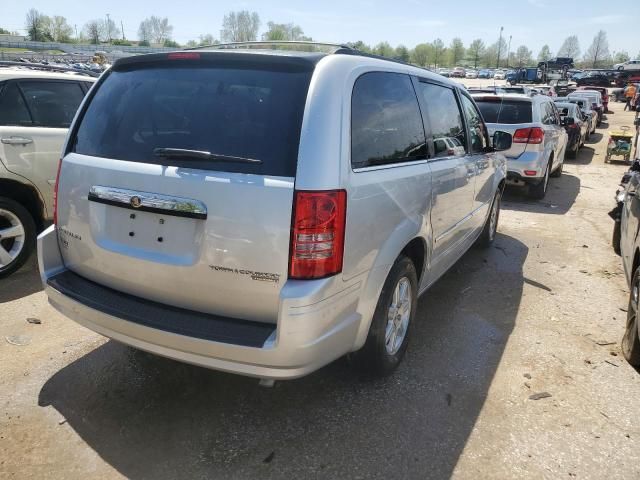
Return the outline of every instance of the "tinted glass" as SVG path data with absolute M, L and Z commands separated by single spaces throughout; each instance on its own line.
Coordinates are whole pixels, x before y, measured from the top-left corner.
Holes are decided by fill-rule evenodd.
M 33 116 L 34 123 L 38 126 L 61 128 L 67 128 L 69 127 L 84 96 L 84 93 L 79 83 L 75 82 L 57 81 L 30 81 L 26 82 L 22 81 L 20 85 L 28 106 Z
M 559 124 L 559 116 L 555 107 L 555 103 L 549 102 L 544 104 L 544 108 L 546 109 L 547 114 L 548 124 Z
M 476 103 L 480 110 L 485 121 L 489 123 L 514 124 L 525 123 L 532 123 L 532 107 L 530 102 L 510 101 L 511 100 L 499 101 L 484 101 L 480 99 L 476 99 Z
M 417 99 L 409 76 L 403 74 L 375 72 L 362 75 L 355 83 L 352 98 L 352 156 L 351 161 L 354 168 L 408 161 L 426 158 L 426 145 L 423 126 Z
M 481 116 L 479 113 L 472 100 L 465 95 L 461 95 L 462 104 L 467 119 L 469 132 L 471 143 L 471 151 L 475 153 L 483 152 L 488 145 L 486 128 Z
M 32 124 L 32 121 L 25 103 L 16 83 L 9 83 L 0 93 L 0 125 L 13 126 L 28 126 Z
M 311 71 L 291 71 L 274 65 L 272 70 L 264 68 L 227 68 L 220 66 L 160 64 L 156 67 L 121 71 L 112 71 L 95 93 L 78 128 L 73 149 L 76 153 L 116 159 L 200 169 L 281 176 L 295 176 L 299 138 L 307 91 L 311 75 Z M 153 155 L 156 148 L 171 148 L 203 151 L 221 155 L 262 160 L 262 164 L 244 164 L 186 157 L 176 158 L 163 158 Z
M 461 112 L 453 90 L 449 88 L 427 83 L 421 82 L 418 84 L 419 92 L 423 101 L 425 112 L 434 141 L 435 157 L 442 157 L 464 154 L 464 150 L 458 152 L 447 148 L 445 140 L 448 139 L 452 141 L 454 145 L 466 146 L 466 138 L 462 121 Z

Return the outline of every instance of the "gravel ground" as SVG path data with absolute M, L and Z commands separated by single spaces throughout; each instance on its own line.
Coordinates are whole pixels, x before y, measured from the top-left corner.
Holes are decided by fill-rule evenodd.
M 497 241 L 489 251 L 473 249 L 421 299 L 419 316 L 405 361 L 393 377 L 373 382 L 358 379 L 342 360 L 300 380 L 278 383 L 274 389 L 260 388 L 255 380 L 193 367 L 146 354 L 107 340 L 67 320 L 49 307 L 41 290 L 34 261 L 0 285 L 0 478 L 228 478 L 459 478 L 544 478 L 623 479 L 640 478 L 640 376 L 620 356 L 619 341 L 622 336 L 628 292 L 620 263 L 609 244 L 613 223 L 607 216 L 624 164 L 603 164 L 606 124 L 575 160 L 566 160 L 563 177 L 551 180 L 549 193 L 543 202 L 532 202 L 515 189 L 506 192 Z M 607 127 L 632 124 L 632 114 L 622 112 L 622 103 L 612 104 Z

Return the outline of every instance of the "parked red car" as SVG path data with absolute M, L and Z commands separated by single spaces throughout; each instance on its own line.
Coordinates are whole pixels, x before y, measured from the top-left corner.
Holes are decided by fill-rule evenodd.
M 609 97 L 607 88 L 598 86 L 580 86 L 576 89 L 579 90 L 592 90 L 600 92 L 605 114 L 609 111 L 608 109 Z

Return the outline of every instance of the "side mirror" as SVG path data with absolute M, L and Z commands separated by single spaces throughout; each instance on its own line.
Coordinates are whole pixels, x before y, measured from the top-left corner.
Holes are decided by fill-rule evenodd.
M 512 135 L 506 132 L 500 131 L 496 131 L 493 136 L 493 147 L 495 151 L 504 151 L 510 149 L 512 145 Z

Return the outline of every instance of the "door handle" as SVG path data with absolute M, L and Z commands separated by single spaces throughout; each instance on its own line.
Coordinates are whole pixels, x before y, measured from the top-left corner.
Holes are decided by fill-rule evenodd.
M 9 138 L 4 138 L 0 139 L 0 140 L 3 144 L 14 145 L 25 145 L 33 143 L 33 141 L 31 138 L 19 137 L 7 137 Z

